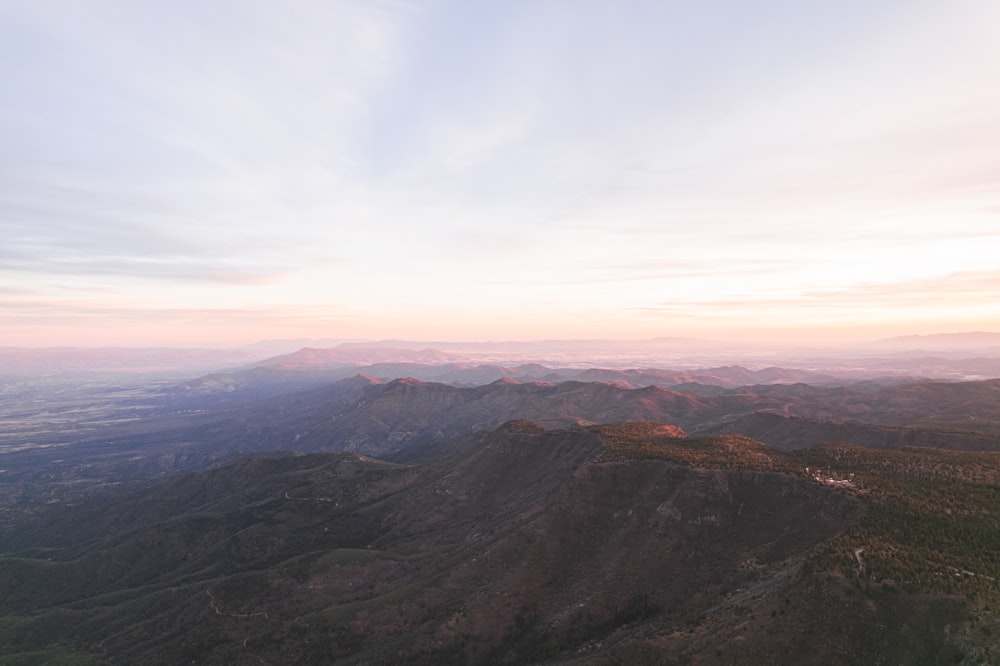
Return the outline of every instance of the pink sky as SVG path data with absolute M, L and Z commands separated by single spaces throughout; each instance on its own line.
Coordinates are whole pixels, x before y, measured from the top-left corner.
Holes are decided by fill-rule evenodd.
M 605 3 L 305 3 L 222 6 L 134 5 L 97 1 L 69 5 L 14 1 L 1 9 L 0 84 L 6 92 L 0 130 L 0 346 L 238 344 L 273 338 L 394 338 L 456 340 L 685 337 L 836 342 L 907 334 L 1000 329 L 1000 4 L 985 1 L 925 2 Z

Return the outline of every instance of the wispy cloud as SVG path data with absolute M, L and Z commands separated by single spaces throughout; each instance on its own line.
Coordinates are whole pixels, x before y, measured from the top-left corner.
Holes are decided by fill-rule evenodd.
M 1000 302 L 1000 270 L 964 273 L 955 273 L 934 278 L 895 283 L 858 283 L 835 289 L 810 290 L 790 295 L 777 296 L 761 295 L 750 293 L 737 297 L 701 300 L 695 297 L 660 303 L 637 309 L 649 313 L 684 313 L 699 315 L 704 311 L 724 313 L 732 317 L 745 316 L 748 312 L 773 314 L 785 310 L 806 310 L 833 318 L 852 311 L 879 312 L 886 316 L 912 316 L 914 310 L 938 315 L 947 319 L 949 311 L 963 309 L 970 305 L 983 306 L 994 310 L 993 316 L 1000 320 L 1000 312 L 996 312 L 995 303 Z
M 185 259 L 169 258 L 154 260 L 143 258 L 126 258 L 94 256 L 86 259 L 49 259 L 46 263 L 46 273 L 55 276 L 119 276 L 134 280 L 155 280 L 209 282 L 237 285 L 259 285 L 279 282 L 288 277 L 292 271 L 256 266 L 227 266 L 212 262 L 193 262 Z M 1 274 L 11 276 L 37 273 L 37 262 L 22 259 L 5 261 Z
M 492 321 L 547 316 L 547 334 L 572 338 L 580 313 L 659 333 L 657 316 L 629 320 L 637 311 L 732 322 L 729 312 L 767 312 L 792 324 L 803 313 L 904 308 L 914 316 L 948 317 L 955 297 L 971 308 L 989 289 L 957 286 L 961 272 L 990 276 L 1000 250 L 996 211 L 1000 203 L 1000 16 L 996 3 L 768 3 L 765 10 L 742 3 L 548 3 L 372 2 L 61 3 L 14 1 L 0 7 L 4 33 L 0 42 L 0 282 L 71 309 L 91 307 L 74 289 L 110 295 L 109 307 L 268 310 L 274 302 L 302 309 L 303 335 L 323 335 L 324 306 L 336 300 L 365 322 L 355 329 L 390 337 L 425 310 L 441 321 L 439 338 L 449 332 L 448 312 L 474 313 L 486 337 Z M 910 299 L 892 285 L 920 286 L 933 296 Z M 983 300 L 978 309 L 984 328 L 996 320 Z

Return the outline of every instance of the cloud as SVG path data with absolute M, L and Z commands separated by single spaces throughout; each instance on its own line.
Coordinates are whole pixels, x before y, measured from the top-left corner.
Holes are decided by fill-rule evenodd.
M 40 298 L 7 300 L 0 298 L 0 315 L 4 320 L 5 344 L 29 346 L 69 345 L 73 346 L 108 345 L 142 346 L 174 345 L 181 341 L 196 341 L 202 344 L 235 344 L 244 339 L 248 329 L 261 338 L 290 338 L 293 333 L 305 330 L 344 331 L 356 315 L 351 309 L 330 304 L 312 308 L 308 312 L 292 307 L 262 304 L 250 308 L 234 307 L 181 308 L 97 300 L 92 298 L 65 300 Z
M 393 336 L 423 309 L 437 313 L 474 308 L 486 329 L 493 312 L 510 319 L 551 311 L 549 332 L 565 337 L 582 311 L 612 320 L 654 305 L 714 320 L 736 312 L 847 312 L 854 306 L 922 308 L 891 285 L 921 285 L 935 295 L 935 277 L 990 270 L 1000 249 L 995 213 L 1000 203 L 1000 91 L 1000 19 L 995 3 L 763 3 L 575 3 L 242 2 L 133 4 L 108 1 L 85 3 L 4 2 L 0 62 L 0 237 L 0 277 L 72 308 L 82 290 L 112 295 L 123 308 L 147 298 L 166 308 L 287 303 L 318 310 L 335 297 Z M 948 315 L 948 296 L 929 296 L 925 312 Z M 970 307 L 989 290 L 969 288 L 961 297 Z M 567 333 L 554 332 L 557 315 Z
M 85 259 L 50 259 L 45 266 L 45 274 L 52 276 L 119 276 L 134 280 L 149 280 L 186 281 L 248 286 L 279 283 L 293 273 L 289 269 L 254 266 L 227 266 L 212 262 L 196 262 L 173 258 L 154 260 L 139 258 L 104 257 L 96 256 Z M 10 275 L 39 273 L 36 262 L 23 259 L 6 262 L 0 272 Z
M 8 248 L 37 256 L 42 270 L 48 252 L 80 256 L 77 266 L 94 254 L 157 259 L 214 254 L 224 261 L 246 251 L 245 238 L 280 237 L 299 228 L 302 209 L 324 189 L 323 201 L 342 192 L 345 164 L 355 138 L 351 129 L 364 116 L 369 93 L 378 86 L 382 71 L 391 66 L 392 33 L 399 14 L 391 5 L 343 4 L 334 12 L 327 3 L 299 3 L 296 8 L 240 3 L 240 7 L 136 7 L 114 4 L 59 8 L 39 3 L 14 7 L 25 36 L 3 48 L 10 61 L 26 62 L 29 67 L 1 71 L 13 104 L 0 114 L 7 151 L 0 151 L 0 182 L 4 182 L 0 213 Z
M 1000 302 L 1000 270 L 955 273 L 938 277 L 892 283 L 859 283 L 836 289 L 804 290 L 790 296 L 774 296 L 749 294 L 739 297 L 701 300 L 697 298 L 681 299 L 636 309 L 649 313 L 688 313 L 699 315 L 705 312 L 719 312 L 734 317 L 744 316 L 748 311 L 763 313 L 791 310 L 806 310 L 829 314 L 833 316 L 854 310 L 877 311 L 889 317 L 904 310 L 926 310 L 930 312 L 946 312 L 950 309 L 960 309 L 968 305 L 993 307 L 993 303 Z M 993 315 L 1000 321 L 1000 312 Z
M 564 280 L 557 280 L 555 284 L 572 285 L 589 285 L 646 282 L 668 283 L 677 281 L 706 278 L 719 279 L 734 279 L 773 274 L 793 264 L 791 260 L 729 258 L 719 256 L 708 262 L 701 260 L 682 261 L 674 259 L 668 259 L 658 264 L 645 264 L 640 262 L 635 265 L 612 265 L 593 270 L 590 276 L 578 279 Z
M 936 278 L 926 278 L 903 283 L 859 284 L 842 289 L 806 292 L 802 295 L 816 303 L 832 303 L 847 307 L 852 303 L 863 302 L 882 307 L 941 307 L 945 308 L 970 304 L 990 304 L 1000 302 L 1000 270 L 990 271 L 964 272 L 954 273 Z

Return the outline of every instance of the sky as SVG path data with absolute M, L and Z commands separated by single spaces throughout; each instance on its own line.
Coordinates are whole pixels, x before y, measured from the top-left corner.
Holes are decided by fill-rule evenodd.
M 596 1 L 264 1 L 0 0 L 0 346 L 103 345 L 224 345 L 278 338 L 473 340 L 688 337 L 786 342 L 859 340 L 900 335 L 1000 329 L 1000 4 L 994 0 L 814 0 Z

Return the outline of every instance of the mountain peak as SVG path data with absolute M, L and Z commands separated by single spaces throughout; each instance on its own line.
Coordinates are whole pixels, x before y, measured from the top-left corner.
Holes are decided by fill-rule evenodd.
M 497 428 L 495 432 L 522 434 L 535 434 L 545 432 L 544 428 L 538 424 L 530 420 L 524 419 L 517 419 L 506 422 Z
M 393 381 L 392 384 L 408 386 L 420 387 L 427 386 L 427 382 L 424 382 L 418 379 L 411 377 L 405 377 Z

